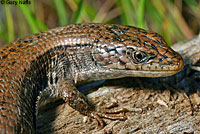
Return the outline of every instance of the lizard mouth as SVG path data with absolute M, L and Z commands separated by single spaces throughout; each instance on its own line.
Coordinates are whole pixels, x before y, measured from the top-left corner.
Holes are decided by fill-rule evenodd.
M 135 76 L 133 77 L 165 77 L 173 75 L 179 72 L 175 71 L 171 71 L 173 70 L 167 71 L 144 71 L 140 70 L 140 71 L 127 70 L 127 76 L 129 77 L 133 76 L 131 77 Z
M 126 70 L 129 72 L 126 72 L 131 74 L 129 75 L 134 75 L 134 77 L 165 77 L 173 75 L 181 71 L 184 67 L 184 61 L 181 59 L 179 63 L 177 64 L 179 65 L 176 65 L 164 66 L 160 69 L 151 68 L 150 70 Z
M 165 77 L 173 75 L 181 71 L 184 67 L 184 63 L 183 59 L 180 59 L 178 63 L 177 61 L 177 64 L 165 65 L 159 66 L 159 63 L 157 67 L 156 65 L 158 64 L 149 67 L 148 65 L 140 67 L 139 70 L 137 67 L 133 69 L 123 70 L 124 71 L 120 70 L 117 71 L 123 71 L 120 73 L 122 73 L 128 77 Z

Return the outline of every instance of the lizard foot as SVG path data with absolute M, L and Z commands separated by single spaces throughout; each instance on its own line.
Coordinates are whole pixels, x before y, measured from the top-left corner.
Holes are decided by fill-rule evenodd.
M 102 118 L 104 118 L 112 120 L 119 120 L 123 121 L 127 119 L 127 118 L 124 114 L 125 112 L 129 111 L 125 108 L 120 108 L 122 109 L 112 110 L 109 109 L 108 111 L 107 109 L 103 111 L 105 112 L 93 112 L 89 113 L 89 117 L 91 117 L 95 119 L 99 124 L 101 129 L 105 127 L 106 124 L 105 123 Z M 115 115 L 117 114 L 121 114 L 119 113 L 123 113 L 123 114 L 124 115 Z

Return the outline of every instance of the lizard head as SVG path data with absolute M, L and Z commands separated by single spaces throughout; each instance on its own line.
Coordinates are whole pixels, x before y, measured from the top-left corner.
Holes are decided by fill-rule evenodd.
M 94 51 L 93 57 L 96 65 L 102 68 L 109 69 L 112 71 L 118 72 L 120 78 L 120 73 L 123 73 L 123 76 L 140 77 L 164 77 L 172 75 L 178 72 L 183 69 L 184 62 L 181 56 L 176 52 L 170 48 L 167 44 L 162 38 L 161 36 L 156 33 L 133 27 L 127 26 L 122 26 L 116 25 L 113 27 L 109 28 L 109 25 L 106 29 L 104 33 L 101 33 L 101 38 L 98 38 L 98 42 Z

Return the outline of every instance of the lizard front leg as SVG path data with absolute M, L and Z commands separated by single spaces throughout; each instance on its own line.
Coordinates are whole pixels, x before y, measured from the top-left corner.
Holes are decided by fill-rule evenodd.
M 112 116 L 108 114 L 105 114 L 107 113 L 106 110 L 104 114 L 104 111 L 103 113 L 95 111 L 95 107 L 89 103 L 85 96 L 77 90 L 77 89 L 71 80 L 65 79 L 64 80 L 60 80 L 57 85 L 58 91 L 59 89 L 62 93 L 62 96 L 65 102 L 74 109 L 80 112 L 81 114 L 86 115 L 93 118 L 97 120 L 101 127 L 102 128 L 103 128 L 105 124 L 101 117 L 110 119 L 115 120 L 124 120 L 127 118 L 123 116 Z

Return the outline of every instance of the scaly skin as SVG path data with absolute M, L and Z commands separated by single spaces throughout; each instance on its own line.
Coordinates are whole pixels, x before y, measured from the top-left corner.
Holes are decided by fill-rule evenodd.
M 76 25 L 72 24 L 64 27 L 61 27 L 29 36 L 10 43 L 4 48 L 0 49 L 0 123 L 0 133 L 36 133 L 35 125 L 35 104 L 40 91 L 42 95 L 51 98 L 63 98 L 69 105 L 83 114 L 97 119 L 102 125 L 102 120 L 98 117 L 101 116 L 106 117 L 102 113 L 98 113 L 93 110 L 92 106 L 90 106 L 84 96 L 76 90 L 76 85 L 85 82 L 97 80 L 118 78 L 123 77 L 163 77 L 175 74 L 183 68 L 184 64 L 180 55 L 167 46 L 164 40 L 156 33 L 134 27 L 128 26 L 104 24 L 80 24 Z

